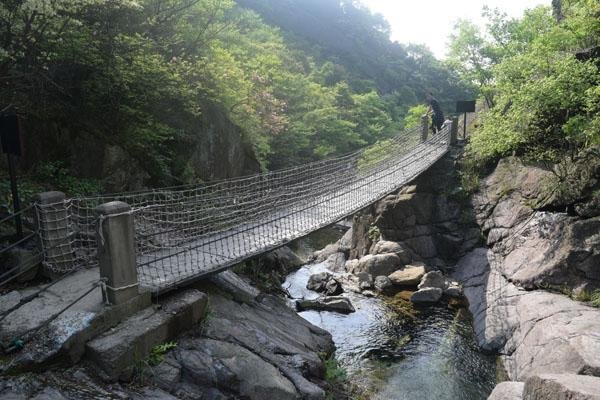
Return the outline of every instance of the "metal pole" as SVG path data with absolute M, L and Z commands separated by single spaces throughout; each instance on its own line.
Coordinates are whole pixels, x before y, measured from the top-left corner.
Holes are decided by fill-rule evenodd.
M 9 172 L 11 184 L 12 197 L 13 201 L 13 206 L 15 217 L 15 223 L 17 238 L 20 239 L 23 237 L 23 229 L 21 217 L 20 212 L 21 210 L 18 189 L 16 174 L 16 169 L 13 156 L 11 154 L 7 154 Z
M 463 139 L 466 139 L 467 122 L 467 114 L 465 111 L 464 116 L 464 120 L 463 135 Z

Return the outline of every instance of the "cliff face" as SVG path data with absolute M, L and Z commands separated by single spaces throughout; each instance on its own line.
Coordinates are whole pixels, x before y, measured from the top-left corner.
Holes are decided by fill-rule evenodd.
M 476 212 L 477 220 L 487 238 L 487 245 L 497 259 L 499 271 L 505 278 L 524 289 L 535 289 L 544 288 L 559 291 L 573 291 L 592 290 L 600 287 L 600 213 L 594 213 L 587 207 L 585 217 L 564 212 L 545 211 L 538 206 L 555 202 L 552 197 L 556 191 L 556 178 L 551 172 L 535 167 L 523 165 L 518 159 L 509 158 L 500 161 L 494 172 L 483 181 L 480 190 L 473 198 L 473 205 Z M 568 207 L 561 207 L 566 211 Z
M 474 329 L 478 343 L 483 349 L 499 353 L 510 379 L 521 381 L 540 373 L 568 373 L 600 376 L 600 309 L 573 299 L 581 298 L 600 287 L 600 215 L 598 211 L 597 168 L 588 162 L 581 163 L 582 173 L 566 188 L 561 188 L 555 174 L 542 168 L 525 165 L 515 157 L 502 160 L 491 175 L 484 179 L 478 192 L 468 202 L 461 198 L 453 165 L 459 154 L 452 154 L 443 159 L 429 171 L 396 195 L 390 196 L 356 217 L 354 221 L 351 259 L 374 251 L 378 240 L 401 242 L 409 251 L 412 259 L 423 261 L 427 270 L 440 269 L 451 272 L 462 285 L 474 318 Z
M 411 261 L 421 261 L 433 269 L 448 269 L 463 255 L 481 243 L 481 235 L 472 211 L 462 205 L 466 200 L 458 189 L 459 185 L 455 165 L 461 151 L 457 149 L 438 162 L 422 175 L 395 194 L 391 195 L 354 217 L 352 245 L 349 258 L 359 258 L 376 250 L 374 245 L 381 241 L 397 242 L 406 250 Z
M 60 141 L 64 154 L 60 154 L 60 158 L 68 161 L 76 176 L 100 179 L 105 192 L 117 192 L 143 189 L 152 186 L 175 185 L 185 183 L 243 176 L 259 172 L 261 168 L 251 143 L 245 138 L 241 129 L 230 121 L 219 107 L 208 103 L 203 106 L 199 125 L 189 127 L 180 137 L 173 138 L 171 160 L 167 166 L 167 177 L 161 180 L 156 178 L 162 174 L 157 172 L 158 167 L 149 162 L 143 154 L 129 154 L 117 145 L 111 145 L 109 140 L 96 138 L 90 135 L 82 133 L 74 138 L 65 137 L 51 139 Z M 48 152 L 48 148 L 54 149 L 58 146 L 48 138 L 41 137 L 32 131 L 26 142 L 27 153 L 22 165 L 32 167 L 42 161 L 55 156 Z

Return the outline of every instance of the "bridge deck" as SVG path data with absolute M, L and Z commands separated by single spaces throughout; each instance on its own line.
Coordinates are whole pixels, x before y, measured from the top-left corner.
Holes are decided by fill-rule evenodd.
M 258 220 L 246 222 L 231 229 L 174 247 L 169 247 L 148 253 L 138 254 L 138 272 L 141 286 L 156 292 L 164 291 L 205 275 L 222 271 L 238 263 L 283 245 L 353 214 L 367 206 L 404 186 L 432 165 L 448 151 L 448 135 L 440 135 L 416 147 L 408 154 L 398 156 L 388 168 L 356 180 L 347 186 L 339 188 L 331 193 L 279 209 L 274 205 L 271 213 Z

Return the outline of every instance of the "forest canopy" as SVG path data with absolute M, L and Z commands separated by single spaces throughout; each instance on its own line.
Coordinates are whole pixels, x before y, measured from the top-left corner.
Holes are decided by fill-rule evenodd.
M 86 169 L 81 166 L 92 145 L 98 154 L 116 148 L 143 171 L 143 186 L 187 183 L 219 176 L 219 167 L 201 168 L 193 161 L 197 148 L 211 149 L 215 141 L 225 141 L 218 125 L 239 131 L 239 139 L 258 162 L 258 169 L 274 169 L 351 151 L 387 138 L 402 128 L 409 108 L 423 102 L 426 91 L 432 90 L 446 106 L 471 94 L 472 82 L 461 82 L 457 74 L 436 59 L 426 47 L 391 43 L 387 23 L 355 1 L 311 0 L 113 0 L 4 0 L 0 5 L 0 108 L 15 107 L 23 117 L 29 153 L 20 167 L 32 177 L 50 177 L 48 184 L 74 192 L 132 188 L 127 183 L 113 184 L 100 179 L 104 171 L 100 166 Z M 91 184 L 72 185 L 71 174 Z
M 520 155 L 531 161 L 553 163 L 559 162 L 566 156 L 572 157 L 582 150 L 600 144 L 600 31 L 600 0 L 554 0 L 553 7 L 542 6 L 526 11 L 522 18 L 514 19 L 498 10 L 485 9 L 488 22 L 486 33 L 469 21 L 460 21 L 451 40 L 449 61 L 467 82 L 479 87 L 489 109 L 481 115 L 480 126 L 471 138 L 470 153 L 484 162 L 512 154 Z

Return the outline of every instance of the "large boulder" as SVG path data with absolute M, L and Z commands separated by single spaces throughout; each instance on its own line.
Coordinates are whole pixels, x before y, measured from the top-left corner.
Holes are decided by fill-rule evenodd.
M 454 276 L 463 286 L 473 318 L 475 336 L 479 345 L 486 350 L 499 352 L 510 379 L 522 381 L 533 375 L 541 373 L 569 373 L 576 374 L 585 371 L 592 374 L 600 374 L 600 338 L 597 333 L 600 332 L 600 309 L 587 306 L 560 294 L 541 291 L 524 291 L 507 280 L 501 272 L 496 255 L 487 249 L 476 249 L 461 259 L 457 265 Z
M 389 275 L 396 270 L 402 267 L 402 262 L 399 256 L 394 253 L 385 253 L 387 254 L 371 255 L 367 255 L 359 259 L 357 264 L 353 265 L 353 269 L 349 272 L 356 274 L 362 272 L 368 273 L 373 276 Z
M 332 278 L 326 283 L 324 292 L 326 296 L 336 296 L 341 294 L 345 291 L 344 290 L 341 283 L 336 279 Z
M 534 166 L 525 165 L 516 158 L 508 158 L 499 162 L 494 172 L 483 181 L 481 189 L 473 198 L 473 203 L 479 224 L 487 235 L 487 243 L 498 256 L 500 272 L 518 286 L 528 289 L 549 288 L 562 291 L 566 289 L 572 290 L 588 282 L 593 286 L 600 287 L 600 217 L 581 219 L 564 213 L 541 211 L 547 205 L 564 209 L 575 200 L 560 206 L 555 196 L 561 191 L 557 189 L 556 178 L 553 173 Z M 581 177 L 581 181 L 597 182 L 597 178 L 588 176 Z
M 386 276 L 379 276 L 375 278 L 374 282 L 374 286 L 377 291 L 383 293 L 388 293 L 392 290 L 394 285 L 390 278 Z
M 425 274 L 425 266 L 405 266 L 405 269 L 398 270 L 389 275 L 389 278 L 392 283 L 399 286 L 417 286 Z
M 250 301 L 239 301 L 232 299 L 229 293 L 223 294 L 220 288 L 209 290 L 211 313 L 212 317 L 199 326 L 197 330 L 179 341 L 176 351 L 203 350 L 197 339 L 207 338 L 239 345 L 255 354 L 263 360 L 272 365 L 294 385 L 300 397 L 310 399 L 323 399 L 326 394 L 315 382 L 320 382 L 323 377 L 324 365 L 318 353 L 331 353 L 334 349 L 333 341 L 329 333 L 311 324 L 289 307 L 285 301 L 276 297 L 263 294 Z M 180 384 L 193 385 L 187 373 L 182 372 Z M 221 390 L 231 398 L 243 397 L 239 394 L 233 393 L 227 387 Z M 243 375 L 238 375 L 237 380 Z M 203 398 L 197 396 L 192 398 Z
M 325 261 L 329 264 L 328 268 L 332 271 L 338 273 L 344 272 L 346 263 L 347 261 L 345 254 L 341 252 L 337 252 L 329 256 Z
M 360 291 L 361 290 L 368 290 L 373 288 L 374 281 L 372 275 L 365 272 L 360 272 L 355 275 L 358 279 L 358 283 Z
M 443 275 L 441 271 L 432 271 L 425 274 L 422 279 L 418 285 L 418 289 L 431 288 L 438 288 L 444 291 L 448 287 L 448 283 L 446 279 Z
M 506 382 L 502 382 L 497 385 L 496 386 L 490 395 L 487 400 L 522 400 L 523 396 L 524 382 L 519 382 L 508 381 Z
M 572 400 L 600 400 L 600 377 L 571 374 L 542 374 L 544 375 L 532 376 L 527 380 L 524 387 L 523 398 L 526 400 L 561 400 L 565 399 Z
M 177 352 L 177 357 L 182 369 L 192 382 L 204 386 L 220 388 L 237 393 L 242 397 L 254 400 L 262 400 L 266 398 L 286 400 L 300 398 L 293 383 L 287 378 L 274 366 L 240 345 L 227 342 L 209 339 L 202 339 L 194 341 L 193 348 L 185 348 Z
M 327 283 L 332 277 L 332 274 L 325 272 L 314 274 L 310 276 L 307 283 L 306 288 L 317 292 L 321 292 L 325 291 Z
M 333 277 L 333 275 L 327 272 L 321 272 L 310 276 L 306 286 L 307 289 L 315 291 L 319 293 L 323 293 L 328 296 L 335 296 L 343 293 L 343 289 L 341 284 L 338 280 Z
M 329 311 L 342 313 L 346 314 L 355 312 L 355 310 L 351 303 L 349 299 L 345 297 L 335 297 L 328 297 L 309 300 L 299 300 L 296 302 L 297 306 L 300 311 L 312 310 L 323 311 Z
M 371 249 L 370 253 L 374 255 L 385 254 L 393 253 L 398 255 L 402 264 L 406 264 L 411 262 L 412 258 L 411 253 L 403 244 L 397 242 L 382 240 L 380 240 L 373 245 Z
M 414 303 L 427 304 L 436 303 L 441 299 L 443 292 L 440 288 L 429 287 L 425 288 L 419 290 L 411 295 L 410 301 Z
M 326 260 L 331 256 L 335 254 L 340 252 L 339 244 L 337 243 L 333 243 L 335 244 L 330 244 L 328 245 L 324 248 L 315 252 L 314 251 L 313 257 L 315 262 L 322 262 Z

